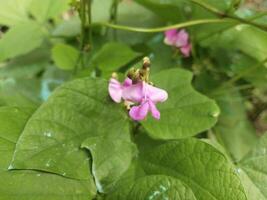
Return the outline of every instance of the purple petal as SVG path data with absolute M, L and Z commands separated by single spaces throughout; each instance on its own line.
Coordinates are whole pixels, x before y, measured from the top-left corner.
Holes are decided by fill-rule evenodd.
M 159 102 L 163 102 L 167 100 L 168 96 L 168 94 L 165 90 L 158 88 L 155 87 L 148 84 L 146 84 L 146 93 L 147 97 L 155 103 Z
M 121 83 L 117 80 L 113 78 L 111 78 L 109 82 L 109 84 L 108 88 L 109 94 L 113 101 L 117 102 L 118 103 L 122 102 L 121 101 L 122 95 L 122 87 Z
M 170 45 L 174 45 L 176 41 L 177 35 L 177 30 L 175 29 L 171 29 L 169 30 L 164 32 L 165 36 L 164 41 L 165 44 Z
M 175 42 L 175 46 L 179 48 L 187 45 L 188 43 L 189 38 L 189 34 L 183 29 L 181 30 L 177 33 L 177 37 Z
M 136 84 L 134 84 L 132 85 L 123 89 L 122 94 L 123 99 L 129 101 L 139 103 L 141 103 L 142 100 L 144 95 L 143 92 L 143 84 L 144 83 L 140 82 Z
M 124 81 L 123 86 L 124 87 L 128 87 L 132 85 L 132 80 L 131 79 L 127 77 Z
M 151 101 L 149 101 L 149 107 L 153 117 L 154 117 L 154 118 L 159 120 L 160 118 L 160 113 L 158 109 L 157 109 L 155 104 Z
M 181 53 L 185 56 L 183 57 L 189 57 L 190 56 L 191 48 L 192 50 L 192 46 L 189 42 L 189 44 L 185 46 L 180 48 Z
M 130 109 L 129 114 L 132 119 L 137 121 L 141 121 L 141 120 L 145 119 L 146 115 L 147 116 L 149 110 L 149 106 L 150 107 L 148 102 L 147 101 L 138 106 L 134 106 Z

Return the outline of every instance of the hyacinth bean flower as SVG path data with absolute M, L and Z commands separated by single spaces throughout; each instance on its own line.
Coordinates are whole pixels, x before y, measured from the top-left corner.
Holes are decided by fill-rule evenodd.
M 143 81 L 136 84 L 131 85 L 131 86 L 124 89 L 122 93 L 122 96 L 124 100 L 136 103 L 140 104 L 139 105 L 133 106 L 130 110 L 129 114 L 131 118 L 137 121 L 139 121 L 144 120 L 149 112 L 150 111 L 152 115 L 155 119 L 160 119 L 160 113 L 158 109 L 156 107 L 156 103 L 163 102 L 167 100 L 168 96 L 167 92 L 164 90 L 155 87 L 150 85 Z
M 173 46 L 179 49 L 181 49 L 180 50 L 184 57 L 188 57 L 190 56 L 191 48 L 192 48 L 191 44 L 189 40 L 189 35 L 184 29 L 180 30 L 172 29 L 167 31 L 163 34 L 165 34 L 164 43 L 168 45 Z
M 160 119 L 160 113 L 156 107 L 156 103 L 163 102 L 167 100 L 168 96 L 167 92 L 161 89 L 152 86 L 143 81 L 133 84 L 130 78 L 126 78 L 123 84 L 122 84 L 117 80 L 115 78 L 111 78 L 109 82 L 109 93 L 114 102 L 120 103 L 122 100 L 136 104 L 136 105 L 130 108 L 129 114 L 132 119 L 138 121 L 144 120 L 150 111 L 152 115 L 155 119 Z

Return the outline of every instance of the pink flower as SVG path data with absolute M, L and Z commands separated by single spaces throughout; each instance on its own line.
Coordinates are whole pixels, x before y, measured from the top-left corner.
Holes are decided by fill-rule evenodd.
M 167 31 L 163 34 L 165 34 L 164 43 L 168 45 L 173 46 L 180 49 L 181 53 L 186 57 L 189 57 L 190 55 L 191 49 L 191 45 L 189 41 L 189 35 L 186 31 L 185 29 L 180 30 L 172 29 Z
M 151 112 L 152 116 L 157 119 L 160 119 L 160 113 L 156 107 L 156 103 L 166 101 L 168 97 L 167 91 L 152 86 L 143 81 L 135 84 L 129 84 L 130 82 L 127 78 L 124 83 L 125 84 L 120 84 L 116 79 L 112 78 L 110 79 L 109 88 L 109 93 L 111 97 L 114 101 L 118 103 L 121 102 L 121 99 L 137 104 L 138 105 L 132 107 L 129 112 L 130 117 L 134 120 L 139 121 L 145 119 L 149 112 Z
M 137 121 L 144 120 L 150 110 L 152 116 L 156 119 L 160 119 L 160 113 L 156 107 L 156 103 L 161 102 L 163 102 L 167 100 L 168 96 L 167 92 L 161 89 L 152 86 L 144 82 L 140 82 L 124 89 L 122 95 L 125 100 L 130 101 L 137 103 L 141 104 L 140 105 L 134 106 L 131 108 L 129 113 L 131 118 Z
M 117 102 L 115 103 L 120 103 L 122 99 L 122 93 L 123 89 L 132 85 L 132 80 L 128 78 L 127 77 L 122 85 L 117 79 L 113 78 L 111 78 L 109 82 L 109 84 L 108 88 L 109 94 L 113 101 Z

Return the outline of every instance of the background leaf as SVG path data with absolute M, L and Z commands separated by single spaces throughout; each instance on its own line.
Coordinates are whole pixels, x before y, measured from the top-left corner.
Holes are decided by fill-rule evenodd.
M 77 63 L 79 55 L 79 51 L 74 48 L 71 46 L 64 44 L 58 44 L 54 46 L 52 50 L 52 57 L 56 65 L 57 66 L 62 69 L 65 70 L 70 70 L 74 69 L 74 68 Z
M 12 25 L 23 23 L 27 21 L 28 21 L 28 14 L 27 12 L 30 6 L 32 0 L 7 0 L 9 1 L 4 0 L 0 0 L 0 24 L 3 25 L 14 26 Z
M 102 71 L 106 73 L 110 73 L 110 74 L 115 71 L 132 61 L 140 55 L 139 53 L 135 52 L 129 47 L 126 45 L 122 43 L 116 43 L 112 42 L 110 43 L 106 43 L 96 54 L 93 59 L 93 61 L 98 68 Z
M 55 17 L 60 14 L 64 11 L 67 10 L 70 0 L 56 0 L 58 1 L 50 0 L 41 0 L 43 1 L 36 0 L 32 0 L 31 8 L 30 10 L 33 15 L 38 21 L 43 22 L 51 18 Z
M 0 40 L 0 61 L 7 60 L 5 59 L 11 58 L 28 53 L 41 45 L 43 41 L 45 35 L 42 29 L 37 23 L 33 22 L 28 22 L 26 23 L 22 23 L 15 26 L 5 34 L 4 35 Z

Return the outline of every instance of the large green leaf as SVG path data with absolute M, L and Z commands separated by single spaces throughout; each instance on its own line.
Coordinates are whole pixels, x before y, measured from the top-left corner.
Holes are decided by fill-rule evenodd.
M 0 199 L 3 200 L 29 200 L 27 199 L 43 200 L 51 199 L 56 200 L 64 199 L 69 200 L 76 199 L 87 200 L 93 197 L 96 192 L 93 180 L 86 180 L 80 181 L 64 178 L 60 176 L 42 172 L 29 170 L 7 171 L 8 165 L 11 160 L 15 145 L 18 138 L 33 110 L 31 107 L 2 107 L 0 110 L 0 118 L 1 122 L 0 129 L 0 174 L 1 180 L 4 180 L 0 186 Z
M 33 50 L 41 45 L 44 37 L 44 33 L 41 26 L 38 24 L 32 21 L 33 22 L 22 23 L 15 26 L 10 29 L 0 40 L 0 61 L 2 61 L 6 59 L 15 57 L 16 56 L 25 54 Z
M 226 148 L 230 153 L 233 156 L 234 160 L 240 160 L 255 144 L 257 140 L 256 132 L 252 125 L 247 118 L 244 106 L 246 105 L 241 95 L 237 92 L 226 92 L 217 97 L 217 101 L 222 111 L 218 123 L 215 127 L 215 131 L 219 140 Z
M 106 199 L 109 200 L 123 200 L 127 199 L 136 200 L 141 200 L 145 199 L 150 200 L 163 200 L 167 199 L 180 200 L 196 200 L 196 199 L 192 191 L 188 186 L 183 184 L 179 179 L 167 176 L 161 175 L 153 175 L 140 178 L 136 180 L 136 181 L 128 185 L 125 185 L 114 192 L 108 195 Z
M 68 8 L 68 3 L 69 5 L 70 0 L 56 0 L 58 1 L 50 0 L 41 0 L 43 1 L 36 0 L 32 0 L 31 9 L 30 9 L 32 14 L 38 21 L 42 22 L 50 18 L 56 17 L 58 15 Z
M 126 45 L 122 43 L 118 43 L 113 42 L 109 43 L 106 43 L 96 54 L 93 59 L 93 61 L 100 70 L 105 72 L 106 73 L 111 73 L 115 71 L 121 67 L 127 64 L 131 61 L 139 56 L 140 56 L 140 54 L 136 52 L 134 52 L 131 48 Z
M 171 69 L 163 71 L 152 76 L 152 81 L 158 86 L 166 90 L 169 96 L 167 101 L 158 105 L 158 109 L 160 110 L 161 114 L 161 119 L 157 121 L 151 117 L 144 121 L 142 123 L 144 127 L 153 138 L 164 139 L 174 139 L 183 138 L 195 135 L 203 131 L 208 129 L 213 126 L 216 122 L 220 111 L 218 107 L 214 101 L 201 94 L 194 90 L 191 84 L 192 74 L 188 71 L 180 69 Z
M 132 158 L 135 154 L 135 145 L 128 141 L 122 140 L 117 138 L 113 138 L 105 137 L 107 138 L 99 137 L 92 137 L 94 138 L 89 138 L 81 145 L 90 150 L 93 159 L 92 170 L 98 190 L 98 191 L 103 192 L 107 192 L 130 166 Z
M 243 178 L 243 183 L 246 189 L 247 195 L 248 193 L 249 200 L 255 200 L 253 199 L 262 200 L 266 200 L 267 198 L 267 144 L 267 135 L 264 135 L 251 151 L 238 163 L 238 167 L 240 167 L 236 170 L 240 173 Z
M 73 47 L 69 45 L 65 44 L 58 44 L 54 46 L 52 50 L 52 57 L 56 65 L 57 66 L 62 69 L 67 70 L 69 70 L 74 69 L 74 68 L 77 63 L 77 62 L 79 55 L 79 51 L 77 50 Z
M 10 26 L 28 21 L 28 14 L 27 12 L 31 3 L 32 0 L 0 0 L 0 25 L 6 25 Z
M 106 136 L 128 140 L 130 139 L 129 130 L 128 118 L 124 110 L 119 105 L 112 103 L 108 96 L 107 87 L 107 81 L 101 79 L 85 78 L 70 82 L 58 88 L 50 97 L 31 117 L 28 121 L 22 134 L 18 141 L 12 162 L 10 168 L 19 169 L 36 169 L 60 174 L 64 176 L 81 179 L 86 179 L 90 177 L 89 169 L 89 160 L 87 152 L 80 148 L 81 143 L 88 137 L 99 136 Z
M 246 200 L 246 196 L 238 176 L 234 169 L 223 154 L 207 143 L 196 139 L 184 139 L 177 141 L 172 141 L 159 146 L 152 150 L 143 157 L 143 165 L 144 169 L 147 174 L 160 174 L 174 177 L 179 179 L 192 189 L 197 200 Z

